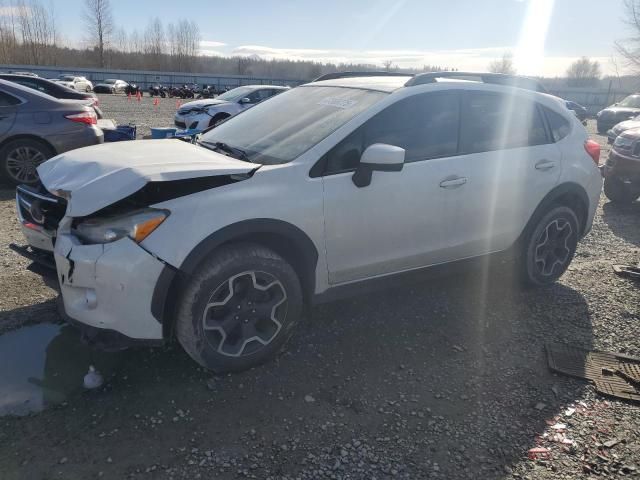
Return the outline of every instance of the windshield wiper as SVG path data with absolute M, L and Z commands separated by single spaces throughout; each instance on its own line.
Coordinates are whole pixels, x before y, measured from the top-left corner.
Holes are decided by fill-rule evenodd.
M 250 163 L 253 163 L 249 158 L 247 154 L 244 150 L 231 146 L 223 142 L 213 142 L 215 143 L 201 141 L 200 144 L 212 147 L 213 150 L 217 150 L 239 160 L 246 161 Z

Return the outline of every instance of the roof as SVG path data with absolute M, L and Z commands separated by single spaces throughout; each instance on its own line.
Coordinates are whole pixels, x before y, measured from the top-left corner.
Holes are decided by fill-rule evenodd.
M 371 76 L 359 77 L 341 78 L 314 82 L 306 85 L 311 86 L 321 86 L 344 87 L 364 89 L 375 90 L 386 92 L 391 92 L 403 87 L 412 76 L 408 74 L 405 76 Z

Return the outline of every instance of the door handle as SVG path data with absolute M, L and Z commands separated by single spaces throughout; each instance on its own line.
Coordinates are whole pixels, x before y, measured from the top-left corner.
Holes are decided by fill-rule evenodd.
M 555 167 L 555 162 L 545 159 L 541 160 L 540 160 L 535 164 L 535 168 L 538 170 L 544 171 L 549 170 Z
M 439 185 L 442 188 L 450 189 L 457 188 L 467 183 L 467 178 L 465 177 L 451 176 L 453 177 L 448 177 L 441 181 Z

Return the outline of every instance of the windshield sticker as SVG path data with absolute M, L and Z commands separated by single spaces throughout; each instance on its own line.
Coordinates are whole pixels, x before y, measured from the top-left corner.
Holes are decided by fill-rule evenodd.
M 318 105 L 330 106 L 342 109 L 352 108 L 357 102 L 354 100 L 346 99 L 335 97 L 328 97 L 318 102 Z

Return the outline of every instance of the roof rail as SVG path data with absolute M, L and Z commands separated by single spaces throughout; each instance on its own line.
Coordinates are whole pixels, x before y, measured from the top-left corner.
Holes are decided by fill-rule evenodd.
M 415 75 L 410 80 L 405 83 L 406 87 L 438 82 L 437 79 L 443 79 L 447 78 L 465 80 L 480 81 L 484 83 L 491 84 L 510 86 L 544 93 L 548 93 L 545 87 L 537 80 L 532 78 L 498 73 L 446 71 L 444 72 L 433 72 Z
M 346 71 L 344 72 L 336 72 L 325 74 L 313 80 L 312 82 L 316 82 L 320 81 L 337 79 L 344 78 L 362 77 L 383 76 L 399 76 L 410 77 L 414 75 L 409 73 L 394 72 L 390 72 L 368 71 L 363 72 L 351 71 Z

